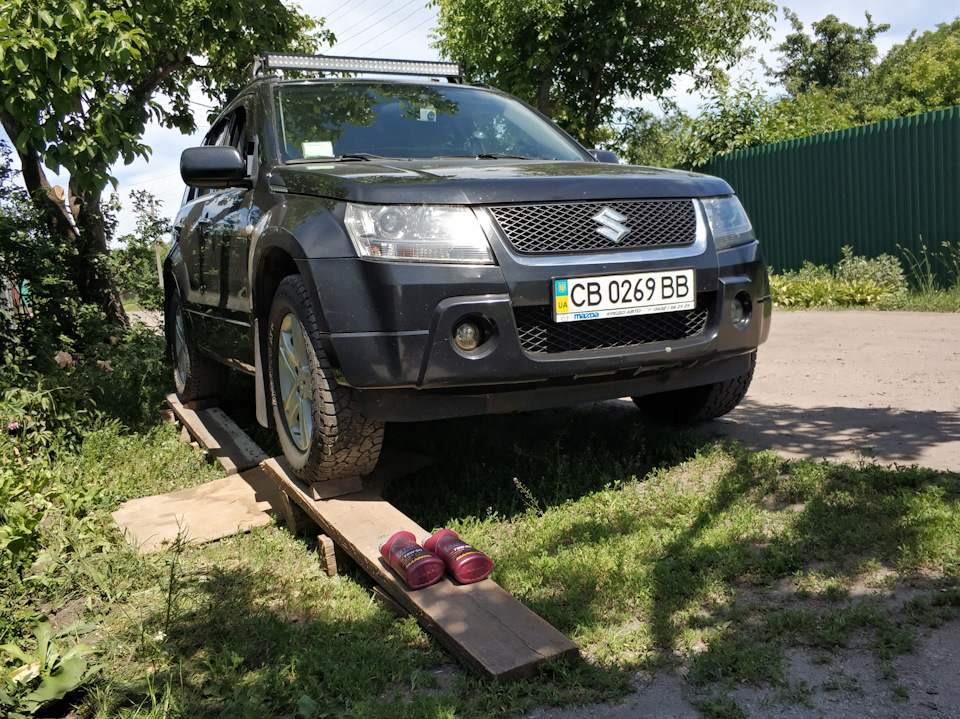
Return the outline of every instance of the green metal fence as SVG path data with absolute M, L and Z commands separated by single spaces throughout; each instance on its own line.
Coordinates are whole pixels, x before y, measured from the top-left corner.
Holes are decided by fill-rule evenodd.
M 841 257 L 841 246 L 851 245 L 855 254 L 874 257 L 885 252 L 899 257 L 909 266 L 903 248 L 919 258 L 924 244 L 929 252 L 941 252 L 944 241 L 960 248 L 960 108 L 953 108 L 740 151 L 711 159 L 703 171 L 726 179 L 738 194 L 753 223 L 769 265 L 777 271 L 799 268 L 806 259 L 816 264 L 834 265 Z

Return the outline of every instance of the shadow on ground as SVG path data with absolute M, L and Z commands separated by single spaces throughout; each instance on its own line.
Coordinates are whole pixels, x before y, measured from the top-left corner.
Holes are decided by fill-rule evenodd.
M 960 470 L 960 416 L 957 412 L 900 410 L 895 408 L 805 407 L 765 404 L 748 398 L 728 416 L 702 425 L 699 431 L 718 434 L 741 441 L 750 448 L 774 450 L 789 458 L 824 459 L 846 461 L 862 458 L 872 459 L 882 464 L 915 464 L 941 470 Z

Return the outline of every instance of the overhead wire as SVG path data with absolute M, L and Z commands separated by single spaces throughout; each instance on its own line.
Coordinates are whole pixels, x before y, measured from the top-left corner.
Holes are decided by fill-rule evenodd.
M 358 36 L 363 34 L 374 28 L 380 23 L 416 2 L 422 2 L 422 0 L 408 0 L 408 1 L 383 17 L 375 20 L 364 28 L 334 45 L 336 47 L 349 42 Z M 389 2 L 389 0 L 380 9 L 386 6 Z M 360 23 L 355 23 L 351 28 L 355 26 Z
M 436 16 L 432 15 L 414 27 L 399 35 L 390 39 L 389 41 L 370 51 L 369 54 L 373 56 L 382 50 L 414 32 L 430 22 L 435 21 Z M 369 41 L 354 50 L 356 51 L 362 50 L 365 47 L 374 41 Z
M 360 19 L 342 30 L 341 32 L 345 34 L 357 26 L 369 20 L 373 15 L 389 5 L 393 0 L 387 0 L 385 2 L 370 12 L 362 15 Z M 350 39 L 349 37 L 337 42 L 344 42 Z M 361 0 L 361 5 L 368 0 Z M 351 8 L 352 11 L 355 8 Z
M 351 4 L 352 0 L 347 0 L 335 8 L 329 13 L 328 12 L 324 17 L 327 21 L 341 9 Z M 366 1 L 367 0 L 361 0 L 358 5 Z

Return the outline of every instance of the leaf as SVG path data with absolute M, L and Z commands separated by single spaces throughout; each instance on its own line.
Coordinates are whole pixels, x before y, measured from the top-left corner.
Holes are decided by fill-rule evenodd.
M 298 699 L 297 706 L 299 716 L 309 719 L 315 716 L 316 713 L 319 708 L 319 704 L 305 693 Z
M 4 651 L 20 661 L 26 663 L 31 662 L 31 657 L 26 654 L 17 646 L 10 644 L 0 645 L 0 650 Z
M 9 676 L 9 680 L 14 683 L 25 683 L 40 676 L 42 664 L 38 661 L 35 661 L 22 666 L 16 670 Z
M 27 695 L 26 700 L 36 702 L 38 706 L 62 698 L 68 693 L 79 687 L 92 673 L 99 669 L 99 667 L 88 668 L 86 660 L 79 656 L 73 656 L 61 662 L 57 669 L 41 681 L 40 686 L 34 691 Z

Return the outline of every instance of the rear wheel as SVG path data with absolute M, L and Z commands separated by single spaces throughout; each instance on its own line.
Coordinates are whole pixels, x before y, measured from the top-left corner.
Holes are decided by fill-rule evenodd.
M 221 394 L 226 382 L 226 368 L 200 354 L 190 335 L 190 331 L 186 324 L 179 292 L 174 291 L 168 304 L 167 325 L 172 328 L 172 343 L 175 387 L 179 400 L 184 403 L 204 398 L 216 398 Z
M 269 328 L 269 363 L 272 404 L 280 442 L 286 459 L 295 475 L 308 483 L 359 476 L 371 473 L 378 460 L 384 435 L 384 423 L 366 417 L 359 412 L 354 391 L 337 383 L 331 366 L 321 344 L 317 321 L 303 279 L 297 275 L 286 277 L 279 285 L 271 308 Z
M 725 381 L 683 389 L 631 398 L 635 404 L 646 417 L 655 421 L 679 424 L 707 421 L 725 415 L 734 409 L 744 398 L 749 388 L 755 370 L 756 358 L 755 353 L 751 358 L 749 371 L 740 376 Z

